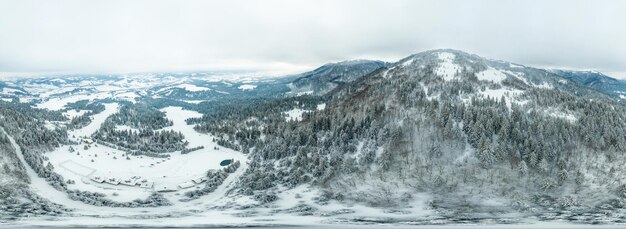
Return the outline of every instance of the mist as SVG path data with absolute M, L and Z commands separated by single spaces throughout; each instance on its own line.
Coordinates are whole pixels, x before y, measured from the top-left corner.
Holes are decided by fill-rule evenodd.
M 53 1 L 0 1 L 0 72 L 19 74 L 26 72 L 122 72 L 145 71 L 246 70 L 293 72 L 306 70 L 325 63 L 351 59 L 374 59 L 394 61 L 413 53 L 440 48 L 453 48 L 495 59 L 500 59 L 538 67 L 582 69 L 601 71 L 616 77 L 626 78 L 626 44 L 620 41 L 625 39 L 626 4 L 618 1 L 541 1 L 541 5 L 526 1 L 285 1 L 279 0 L 257 1 Z

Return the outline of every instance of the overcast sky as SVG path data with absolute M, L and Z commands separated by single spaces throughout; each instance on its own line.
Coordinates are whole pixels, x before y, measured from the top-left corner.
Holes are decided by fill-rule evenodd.
M 394 61 L 413 53 L 440 48 L 459 49 L 490 58 L 506 60 L 530 66 L 598 70 L 620 78 L 626 77 L 626 1 L 467 1 L 395 1 L 391 0 L 369 1 L 297 1 L 293 0 L 277 1 L 161 1 L 157 0 L 135 1 L 114 1 L 0 0 L 0 72 L 122 72 L 147 71 L 227 70 L 303 71 L 325 63 L 351 59 L 375 59 Z

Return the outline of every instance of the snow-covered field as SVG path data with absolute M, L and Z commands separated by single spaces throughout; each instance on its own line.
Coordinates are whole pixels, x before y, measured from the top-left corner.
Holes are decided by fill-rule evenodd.
M 80 138 L 88 138 L 99 129 L 103 122 L 111 115 L 117 112 L 119 107 L 118 103 L 107 103 L 109 104 L 104 104 L 105 110 L 99 113 L 92 116 L 92 120 L 90 124 L 80 129 L 68 132 L 68 136 L 69 136 L 75 140 L 80 140 Z
M 285 116 L 286 114 L 286 121 L 298 121 L 302 120 L 303 113 L 310 112 L 309 110 L 305 110 L 297 108 L 294 109 L 284 112 Z
M 60 110 L 64 108 L 69 103 L 76 102 L 82 100 L 87 100 L 104 99 L 109 97 L 109 93 L 97 93 L 93 94 L 82 94 L 67 96 L 60 97 L 50 98 L 43 102 L 37 105 L 37 108 L 53 110 Z
M 173 88 L 179 88 L 192 92 L 206 91 L 211 90 L 210 88 L 202 87 L 191 84 L 181 84 L 169 87 L 168 87 L 161 89 L 158 91 L 156 92 L 160 92 Z
M 241 90 L 252 90 L 256 88 L 258 86 L 249 84 L 245 84 L 238 87 Z
M 456 64 L 453 62 L 456 57 L 454 54 L 446 52 L 442 52 L 438 54 L 438 55 L 439 60 L 441 61 L 438 67 L 435 71 L 436 74 L 442 77 L 445 81 L 449 81 L 453 79 L 457 76 L 456 75 L 460 69 L 460 66 Z
M 205 148 L 184 155 L 179 152 L 171 153 L 169 158 L 156 158 L 145 156 L 126 155 L 125 152 L 103 145 L 85 143 L 85 139 L 95 132 L 108 116 L 116 112 L 118 108 L 118 104 L 105 104 L 106 110 L 93 116 L 93 121 L 87 126 L 81 129 L 70 132 L 70 136 L 74 136 L 76 140 L 82 142 L 77 146 L 63 145 L 47 155 L 58 173 L 67 179 L 75 180 L 77 184 L 70 184 L 69 187 L 88 191 L 95 191 L 107 194 L 111 199 L 119 201 L 127 201 L 139 198 L 145 198 L 153 191 L 166 187 L 182 192 L 190 190 L 178 188 L 178 185 L 199 177 L 203 177 L 209 169 L 221 169 L 219 163 L 225 159 L 235 159 L 244 162 L 247 160 L 243 154 L 226 148 L 214 149 L 215 145 L 210 135 L 202 134 L 195 131 L 192 126 L 185 123 L 185 119 L 193 117 L 200 117 L 199 112 L 184 110 L 179 107 L 168 107 L 163 110 L 169 119 L 173 121 L 173 126 L 164 129 L 180 131 L 189 143 L 189 147 L 205 146 Z M 135 186 L 115 185 L 95 182 L 89 179 L 94 177 L 109 179 L 114 178 L 119 181 L 129 180 L 136 178 L 150 182 L 154 182 L 154 187 L 146 189 Z M 70 147 L 74 148 L 75 152 L 70 152 Z M 199 185 L 188 189 L 200 188 Z
M 198 104 L 207 101 L 205 100 L 180 100 L 186 103 L 194 104 Z
M 489 67 L 487 70 L 477 73 L 476 76 L 479 80 L 490 81 L 497 83 L 501 83 L 507 77 L 503 72 L 493 68 Z
M 88 112 L 88 110 L 69 110 L 65 112 L 64 111 L 63 115 L 70 119 L 81 116 Z

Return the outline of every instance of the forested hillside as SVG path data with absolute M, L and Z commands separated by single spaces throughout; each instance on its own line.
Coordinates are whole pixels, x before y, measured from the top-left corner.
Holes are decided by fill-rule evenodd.
M 300 103 L 292 101 L 287 104 L 310 111 L 303 114 L 303 121 L 287 121 L 278 117 L 289 108 L 277 111 L 265 108 L 265 104 L 239 110 L 235 116 L 219 117 L 200 125 L 198 129 L 225 135 L 223 145 L 250 151 L 251 164 L 239 186 L 240 192 L 247 195 L 270 194 L 308 182 L 326 191 L 325 199 L 364 202 L 373 206 L 396 207 L 407 205 L 414 196 L 426 193 L 432 196 L 431 207 L 444 211 L 458 212 L 489 211 L 491 203 L 484 200 L 499 199 L 498 206 L 504 210 L 553 212 L 564 210 L 590 211 L 623 207 L 626 168 L 623 153 L 626 149 L 626 107 L 615 99 L 563 80 L 551 72 L 487 59 L 455 50 L 436 50 L 413 55 L 335 90 L 329 97 L 318 102 L 326 102 L 325 109 L 317 110 L 302 96 Z M 241 122 L 246 113 L 249 121 Z
M 626 105 L 621 97 L 583 84 L 558 72 L 489 59 L 455 50 L 433 50 L 412 55 L 393 63 L 373 61 L 342 62 L 323 66 L 311 72 L 272 80 L 231 82 L 197 78 L 181 79 L 156 75 L 161 78 L 114 76 L 95 78 L 68 78 L 67 85 L 117 85 L 111 88 L 63 89 L 53 79 L 20 81 L 12 86 L 28 92 L 34 84 L 56 89 L 42 96 L 33 92 L 29 101 L 14 99 L 0 101 L 0 199 L 2 216 L 11 219 L 32 215 L 61 215 L 80 208 L 91 213 L 104 209 L 127 209 L 128 215 L 144 217 L 146 208 L 183 215 L 219 209 L 244 210 L 243 215 L 257 215 L 259 209 L 298 215 L 333 215 L 351 214 L 363 207 L 382 209 L 395 217 L 432 210 L 432 218 L 411 220 L 447 220 L 451 222 L 482 222 L 516 214 L 548 220 L 557 219 L 586 222 L 620 219 L 619 210 L 626 206 Z M 56 193 L 75 209 L 41 198 L 41 189 L 33 189 L 32 178 Z M 321 210 L 325 206 L 343 206 L 338 210 Z M 132 85 L 145 85 L 142 89 L 131 89 Z M 109 210 L 108 215 L 116 215 L 118 210 Z

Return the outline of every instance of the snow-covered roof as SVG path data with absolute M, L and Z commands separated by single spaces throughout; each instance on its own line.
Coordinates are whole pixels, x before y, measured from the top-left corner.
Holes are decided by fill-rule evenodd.
M 178 185 L 179 188 L 184 189 L 189 188 L 195 186 L 195 183 L 190 181 L 188 182 L 186 182 L 179 184 Z
M 199 177 L 192 180 L 192 181 L 197 184 L 199 184 L 206 181 L 208 179 L 205 177 Z

